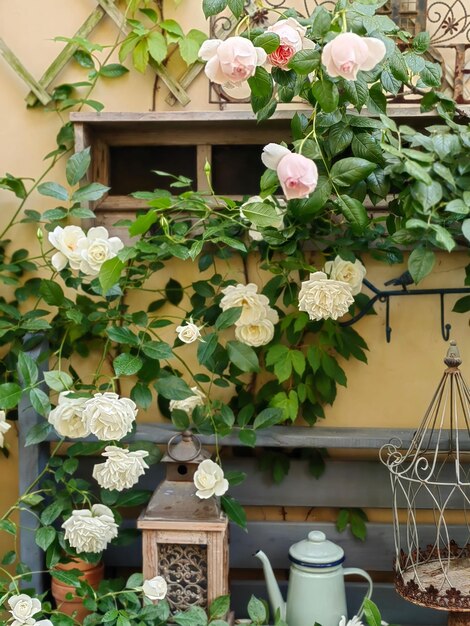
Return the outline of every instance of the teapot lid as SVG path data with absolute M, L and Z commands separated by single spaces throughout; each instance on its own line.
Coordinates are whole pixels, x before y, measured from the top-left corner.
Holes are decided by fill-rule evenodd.
M 290 561 L 298 565 L 314 568 L 324 568 L 338 566 L 345 560 L 343 548 L 328 540 L 323 532 L 319 531 L 312 531 L 308 534 L 308 538 L 292 545 L 289 551 L 289 557 Z

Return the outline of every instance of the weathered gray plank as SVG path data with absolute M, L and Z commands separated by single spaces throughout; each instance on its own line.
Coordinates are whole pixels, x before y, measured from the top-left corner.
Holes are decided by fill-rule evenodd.
M 44 421 L 44 417 L 40 416 L 33 408 L 28 397 L 23 397 L 19 405 L 18 414 L 19 438 L 19 495 L 21 496 L 42 471 L 47 463 L 48 457 L 48 444 L 42 444 L 26 447 L 25 443 L 28 432 L 35 425 Z M 38 525 L 36 518 L 26 511 L 20 511 L 20 518 L 21 533 L 20 538 L 20 555 L 21 561 L 27 564 L 33 572 L 38 572 L 44 569 L 44 553 L 35 542 L 35 529 Z M 38 358 L 45 348 L 45 344 L 40 344 L 28 353 L 36 362 L 40 371 L 47 369 L 47 365 Z M 27 585 L 33 586 L 39 594 L 45 589 L 43 574 L 32 574 L 32 582 Z
M 344 548 L 346 559 L 346 566 L 352 566 L 375 571 L 391 572 L 395 551 L 392 524 L 368 523 L 368 534 L 365 542 L 358 541 L 348 531 L 339 533 L 333 523 L 261 522 L 248 522 L 247 533 L 231 523 L 230 532 L 230 567 L 238 569 L 261 569 L 261 563 L 252 555 L 261 548 L 269 557 L 274 569 L 289 569 L 288 551 L 291 544 L 306 538 L 309 531 L 319 530 L 325 533 L 328 538 Z M 142 560 L 140 538 L 129 547 L 109 547 L 106 552 L 105 561 L 108 565 L 136 567 L 140 567 Z M 431 525 L 420 525 L 420 535 L 424 546 L 434 538 L 435 528 Z M 452 529 L 452 536 L 457 542 L 464 543 L 467 538 L 466 528 L 455 525 Z M 126 527 L 136 524 L 127 519 Z
M 379 461 L 347 461 L 327 460 L 325 473 L 317 480 L 309 473 L 307 461 L 291 461 L 289 475 L 279 484 L 274 483 L 269 473 L 258 470 L 258 461 L 254 458 L 229 458 L 224 461 L 224 469 L 228 471 L 233 470 L 245 472 L 248 478 L 241 484 L 231 488 L 230 493 L 245 506 L 262 506 L 347 507 L 381 508 L 390 509 L 392 505 L 392 495 L 388 471 Z M 165 469 L 164 464 L 158 464 L 149 468 L 138 484 L 139 488 L 154 490 L 164 477 Z M 97 458 L 84 456 L 81 460 L 81 476 L 89 480 Z M 417 509 L 432 509 L 432 503 L 423 490 L 416 496 L 415 505 Z M 457 510 L 462 508 L 462 500 L 457 491 L 454 496 L 448 500 L 447 508 Z M 443 479 L 454 470 L 450 465 L 440 474 Z M 448 494 L 443 486 L 441 490 L 441 499 L 446 499 Z M 399 502 L 399 506 L 405 507 L 405 502 Z
M 339 428 L 288 426 L 274 426 L 257 432 L 257 447 L 292 448 L 318 448 L 365 449 L 379 449 L 393 440 L 400 440 L 402 445 L 407 448 L 410 444 L 416 429 L 364 428 Z M 122 441 L 134 441 L 143 440 L 161 444 L 167 443 L 177 430 L 174 426 L 167 424 L 146 424 L 137 424 L 136 432 L 131 436 L 127 437 Z M 220 445 L 243 446 L 239 439 L 238 434 L 239 429 L 235 428 L 230 435 L 219 440 Z M 466 431 L 462 431 L 460 450 L 470 450 L 470 440 L 467 436 Z M 215 441 L 214 436 L 200 436 L 201 442 L 205 445 L 214 445 Z M 444 430 L 441 437 L 442 448 L 449 437 L 449 431 Z M 58 440 L 57 435 L 51 434 L 48 440 Z M 85 440 L 96 441 L 92 436 Z
M 436 611 L 417 606 L 406 601 L 396 593 L 392 584 L 378 583 L 374 585 L 372 599 L 378 606 L 381 612 L 383 620 L 389 623 L 398 624 L 402 626 L 439 626 L 447 623 L 447 613 L 442 611 Z M 231 603 L 237 619 L 243 618 L 247 616 L 246 608 L 251 595 L 268 600 L 266 588 L 263 581 L 252 581 L 232 580 L 230 585 Z M 350 618 L 357 612 L 366 591 L 366 586 L 361 583 L 346 583 L 346 590 L 349 616 Z M 280 586 L 285 598 L 287 591 L 287 582 L 281 582 Z

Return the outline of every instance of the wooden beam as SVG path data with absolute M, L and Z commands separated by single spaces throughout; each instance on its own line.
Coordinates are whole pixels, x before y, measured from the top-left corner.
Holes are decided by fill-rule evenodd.
M 40 85 L 6 44 L 2 38 L 0 38 L 0 54 L 21 79 L 24 81 L 31 91 L 35 94 L 37 98 L 43 105 L 47 105 L 51 101 L 51 97 L 44 88 Z
M 185 106 L 191 101 L 188 95 L 181 85 L 173 78 L 165 66 L 157 63 L 152 59 L 148 63 L 154 70 L 181 105 Z M 126 34 L 130 32 L 130 30 L 126 23 L 125 15 L 118 9 L 114 3 L 114 0 L 97 0 L 99 4 L 108 15 L 115 23 L 122 32 Z
M 378 449 L 387 444 L 393 439 L 401 440 L 403 447 L 408 448 L 417 429 L 363 428 L 340 428 L 289 426 L 274 426 L 257 432 L 257 447 L 293 448 L 318 448 L 365 449 Z M 178 430 L 170 424 L 139 423 L 134 434 L 122 441 L 138 441 L 145 440 L 164 445 Z M 239 428 L 234 428 L 231 434 L 219 440 L 220 445 L 237 446 L 243 446 L 239 439 L 238 434 Z M 199 436 L 203 445 L 215 445 L 214 436 Z M 443 448 L 449 431 L 443 431 L 441 442 Z M 55 441 L 59 440 L 56 434 L 50 434 L 49 441 Z M 462 449 L 469 450 L 470 442 Z M 83 440 L 90 441 L 97 441 L 90 437 Z
M 72 43 L 68 43 L 62 50 L 57 57 L 46 70 L 38 82 L 45 90 L 58 75 L 69 61 L 78 48 L 78 44 Z M 88 35 L 102 19 L 105 13 L 102 7 L 97 7 L 89 16 L 75 34 L 74 37 L 87 37 Z M 28 107 L 32 107 L 37 103 L 38 99 L 35 93 L 32 90 L 25 99 Z

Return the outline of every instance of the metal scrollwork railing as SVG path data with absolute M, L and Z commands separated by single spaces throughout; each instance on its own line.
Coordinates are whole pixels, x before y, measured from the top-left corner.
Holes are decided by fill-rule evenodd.
M 431 46 L 426 54 L 430 60 L 441 64 L 443 77 L 442 90 L 447 92 L 460 104 L 470 104 L 470 0 L 388 0 L 379 12 L 389 16 L 403 29 L 414 35 L 424 30 L 431 34 Z M 334 0 L 264 0 L 263 4 L 266 8 L 280 10 L 293 6 L 304 16 L 310 15 L 317 5 L 322 5 L 329 9 L 334 6 Z M 217 85 L 211 85 L 210 102 L 218 104 L 222 107 L 225 103 L 248 102 L 248 91 L 241 89 L 226 89 Z M 277 13 L 261 9 L 257 3 L 247 0 L 245 4 L 247 13 L 251 16 L 253 25 L 267 25 L 277 18 Z M 413 103 L 417 99 L 412 93 L 402 92 L 390 102 L 395 103 Z M 212 20 L 211 27 L 212 37 L 221 25 L 221 20 L 225 20 L 228 28 L 236 26 L 227 18 L 219 17 Z

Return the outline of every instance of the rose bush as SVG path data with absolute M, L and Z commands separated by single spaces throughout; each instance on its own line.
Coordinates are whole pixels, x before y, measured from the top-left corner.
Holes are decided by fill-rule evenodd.
M 71 155 L 70 125 L 63 126 L 47 169 L 35 183 L 6 173 L 0 185 L 20 201 L 2 237 L 0 278 L 13 290 L 0 301 L 0 342 L 5 356 L 0 365 L 0 444 L 10 436 L 5 418 L 12 419 L 20 401 L 29 403 L 44 419 L 27 436 L 29 446 L 58 435 L 66 440 L 94 436 L 98 441 L 77 441 L 58 457 L 62 438 L 37 483 L 24 493 L 15 508 L 30 510 L 38 523 L 36 541 L 45 552 L 47 570 L 79 554 L 94 561 L 108 544 L 132 535 L 119 528 L 122 508 L 145 505 L 150 493 L 134 486 L 148 465 L 160 457 L 153 444 L 132 441 L 138 409 L 159 411 L 176 426 L 220 439 L 234 431 L 244 445 L 254 447 L 259 429 L 302 419 L 313 425 L 335 399 L 338 385 L 346 385 L 342 360 L 367 361 L 365 340 L 340 321 L 368 301 L 361 289 L 366 269 L 361 259 L 367 251 L 387 263 L 403 262 L 402 245 L 413 246 L 408 268 L 417 283 L 432 269 L 435 248 L 448 251 L 469 240 L 468 153 L 470 129 L 464 118 L 454 118 L 455 103 L 439 90 L 441 68 L 426 57 L 430 37 L 421 32 L 414 40 L 384 15 L 375 15 L 380 3 L 367 5 L 341 0 L 330 10 L 318 6 L 309 17 L 273 11 L 268 25 L 260 25 L 244 14 L 235 37 L 204 42 L 199 51 L 207 76 L 216 84 L 248 86 L 254 113 L 260 122 L 272 116 L 278 105 L 300 100 L 307 106 L 296 107 L 287 144 L 269 143 L 259 156 L 266 167 L 258 195 L 240 201 L 192 190 L 186 177 L 173 177 L 169 191 L 137 191 L 132 195 L 150 205 L 120 227 L 128 227 L 129 244 L 100 225 L 87 229 L 70 222 L 97 217 L 86 203 L 97 201 L 110 190 L 97 182 L 78 186 L 92 162 L 89 149 Z M 151 600 L 165 593 L 162 581 L 136 581 L 117 592 L 111 586 L 98 603 L 76 577 L 75 581 L 93 613 L 87 626 L 102 623 L 105 612 L 120 610 L 107 624 L 114 626 L 121 614 L 148 624 L 165 623 L 170 613 L 165 602 L 150 606 Z M 387 102 L 403 88 L 420 93 L 422 110 L 435 109 L 443 120 L 425 135 L 400 126 L 387 116 Z M 243 514 L 226 494 L 230 481 L 219 464 L 204 460 L 194 477 L 194 488 L 202 498 L 220 496 L 223 505 L 243 525 Z M 123 58 L 132 52 L 141 70 L 146 56 L 155 55 L 162 25 L 147 29 L 134 20 L 123 43 Z M 16 248 L 10 229 L 21 222 L 36 224 L 40 254 Z M 105 448 L 106 461 L 97 464 L 93 473 L 101 490 L 75 476 L 81 454 L 98 454 Z M 196 263 L 200 276 L 184 286 L 171 276 L 170 259 Z M 35 190 L 60 204 L 42 212 L 23 206 Z M 56 160 L 67 157 L 66 176 L 68 188 L 47 179 Z M 14 619 L 35 622 L 34 601 L 17 600 Z M 95 67 L 94 44 L 75 41 L 81 55 Z M 16 602 L 10 585 L 23 576 L 24 564 L 18 564 L 19 573 L 2 585 L 7 599 Z M 28 351 L 44 344 L 40 362 L 48 367 L 44 373 Z M 18 530 L 8 511 L 1 528 L 14 535 Z M 209 16 L 227 5 L 222 1 L 203 4 Z M 157 294 L 144 308 L 138 296 L 144 290 Z M 373 209 L 389 199 L 390 214 L 374 214 Z M 171 32 L 182 52 L 187 38 Z M 257 259 L 257 272 L 250 271 L 249 256 Z M 138 588 L 147 598 L 127 595 Z

